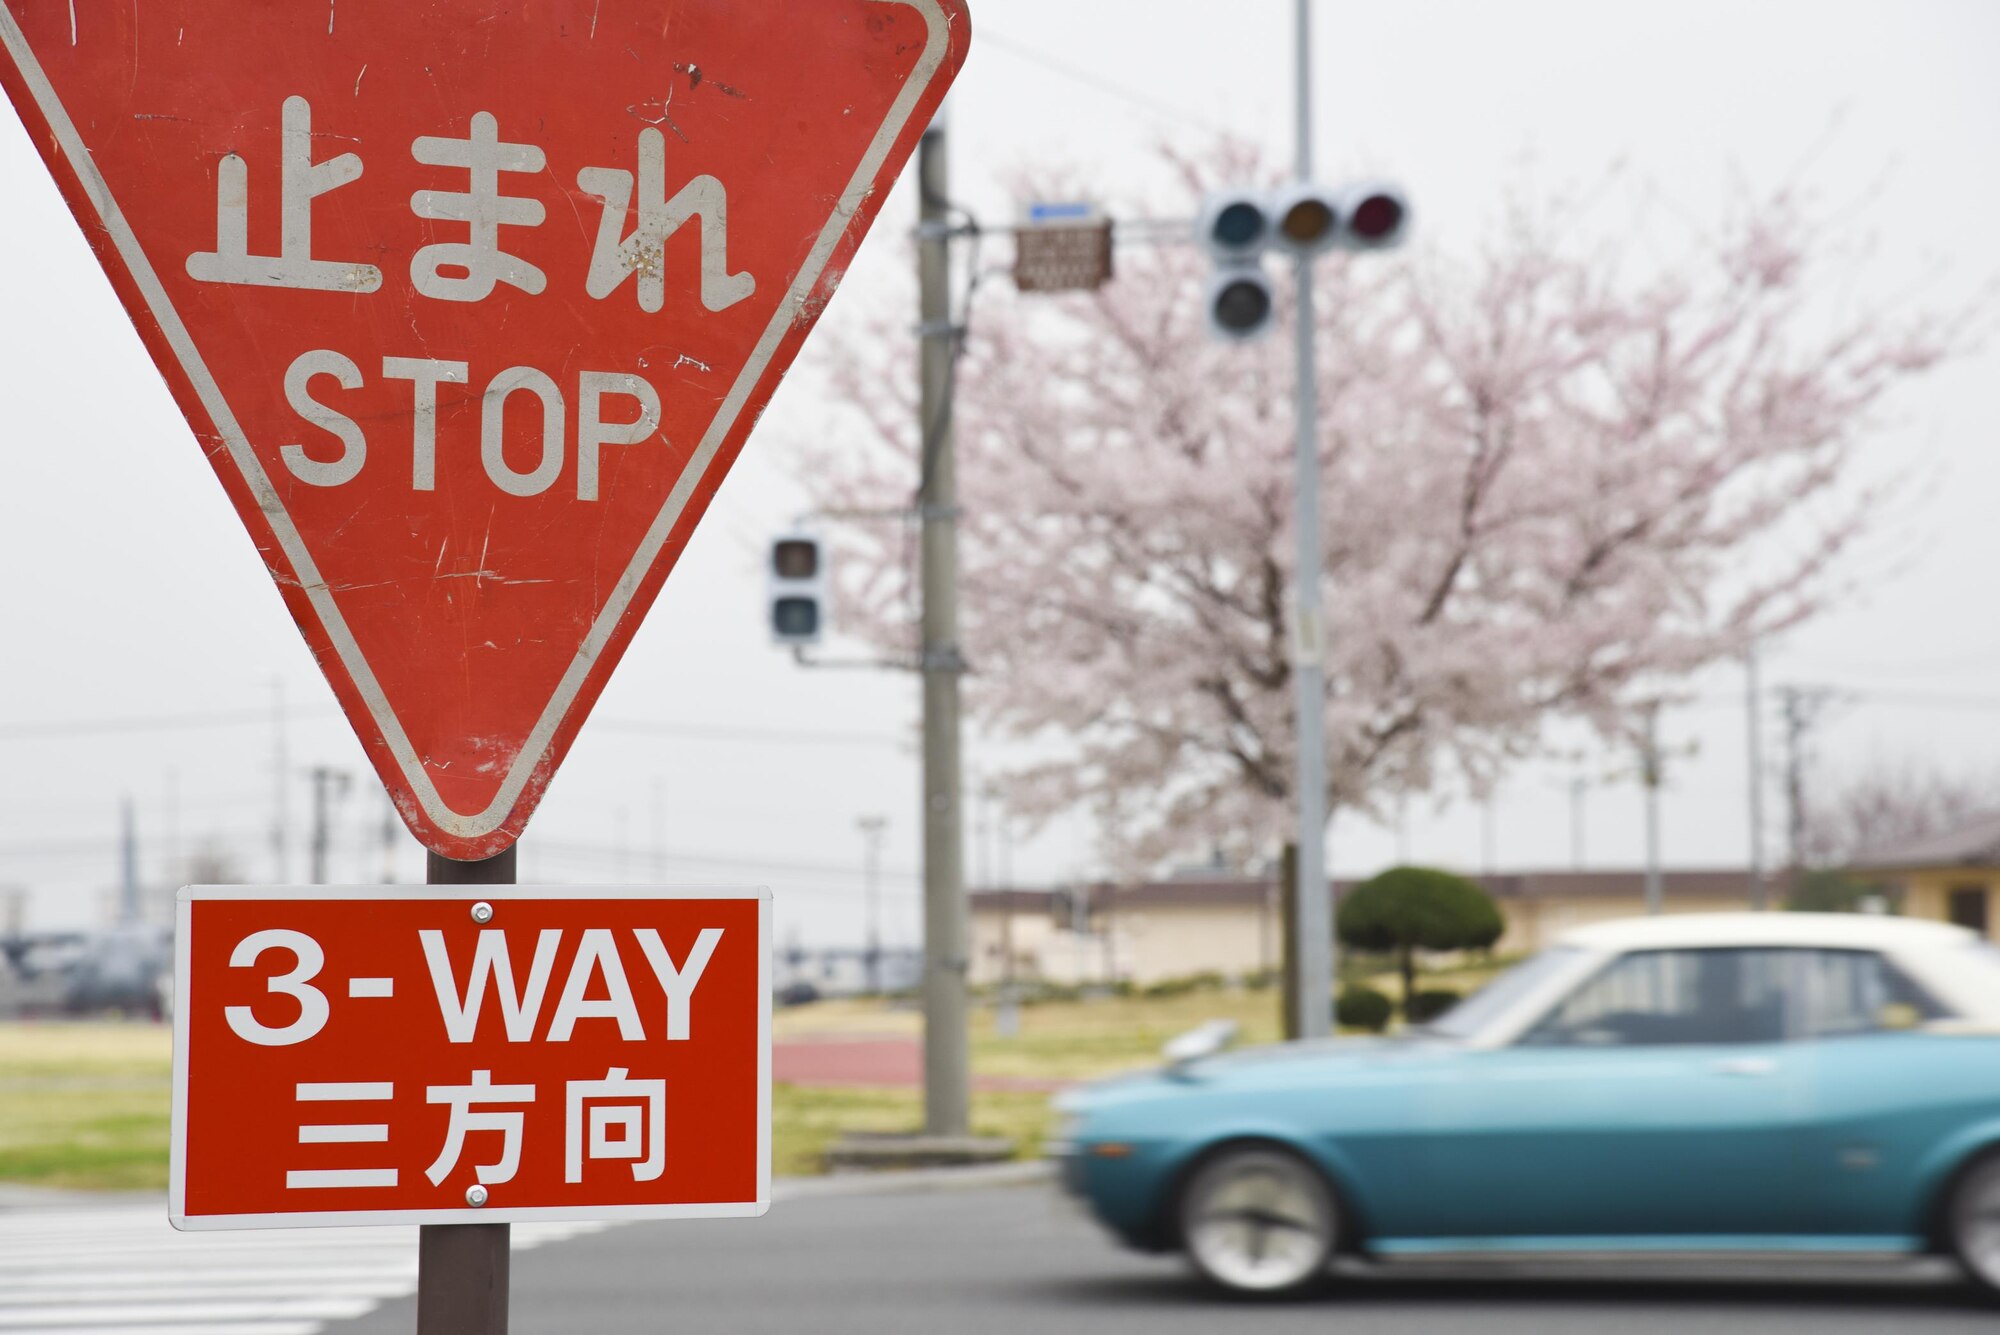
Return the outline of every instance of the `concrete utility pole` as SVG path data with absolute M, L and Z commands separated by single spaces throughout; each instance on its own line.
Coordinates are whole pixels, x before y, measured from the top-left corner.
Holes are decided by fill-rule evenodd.
M 1763 911 L 1768 908 L 1769 888 L 1765 865 L 1763 805 L 1764 791 L 1760 670 L 1757 648 L 1753 643 L 1745 652 L 1746 679 L 1748 780 L 1749 864 L 1751 899 L 1754 910 Z
M 330 810 L 332 803 L 344 794 L 349 784 L 349 777 L 345 772 L 318 765 L 308 772 L 313 786 L 313 823 L 311 837 L 310 883 L 316 885 L 327 884 L 327 868 L 330 839 Z
M 1322 562 L 1313 258 L 1302 254 L 1295 263 L 1297 369 L 1295 519 L 1297 546 L 1294 608 L 1297 757 L 1296 782 L 1298 812 L 1296 877 L 1297 989 L 1292 1001 L 1296 1014 L 1295 1033 L 1306 1039 L 1328 1036 L 1332 1030 L 1331 997 L 1335 967 L 1332 893 L 1326 876 L 1324 851 L 1326 812 L 1324 653 L 1325 635 L 1321 607 Z M 1296 180 L 1308 185 L 1313 177 L 1311 0 L 1296 0 Z
M 1779 689 L 1787 738 L 1786 779 L 1788 806 L 1789 866 L 1795 876 L 1806 863 L 1807 817 L 1805 772 L 1810 735 L 1829 699 L 1829 692 L 1786 685 Z
M 1586 805 L 1589 781 L 1582 776 L 1572 777 L 1570 784 L 1571 816 L 1571 860 L 1573 870 L 1582 871 L 1585 867 L 1587 859 L 1586 832 Z
M 957 496 L 952 415 L 957 346 L 963 332 L 954 321 L 950 289 L 951 223 L 946 112 L 940 110 L 917 150 L 920 197 L 919 255 L 921 364 L 920 425 L 922 479 L 918 502 L 921 520 L 923 731 L 924 967 L 923 979 L 925 1131 L 932 1136 L 964 1137 L 969 1131 L 970 1078 L 968 1044 L 967 948 L 968 914 L 963 883 L 960 681 L 963 666 L 958 639 L 957 594 Z
M 861 817 L 856 823 L 864 838 L 865 854 L 864 869 L 866 905 L 866 946 L 864 959 L 868 989 L 871 994 L 878 994 L 882 991 L 880 968 L 882 952 L 879 883 L 880 848 L 887 822 L 883 816 Z
M 121 800 L 121 872 L 118 923 L 129 927 L 138 923 L 141 915 L 138 863 L 138 843 L 134 803 L 129 795 Z
M 1642 755 L 1642 776 L 1646 794 L 1646 853 L 1645 900 L 1647 913 L 1657 915 L 1664 911 L 1664 889 L 1661 862 L 1661 830 L 1660 791 L 1662 783 L 1662 764 L 1658 736 L 1659 704 L 1647 705 Z
M 273 883 L 281 885 L 289 883 L 289 813 L 288 794 L 290 775 L 287 751 L 285 704 L 282 678 L 272 682 L 273 698 L 273 801 L 271 839 L 273 862 Z

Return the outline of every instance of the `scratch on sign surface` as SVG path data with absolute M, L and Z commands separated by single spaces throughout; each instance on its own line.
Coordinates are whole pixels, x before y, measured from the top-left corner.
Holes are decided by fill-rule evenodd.
M 75 0 L 69 0 L 68 8 L 69 12 L 71 42 L 73 47 L 78 44 L 78 35 L 76 5 Z
M 329 18 L 327 31 L 329 35 L 333 35 L 335 23 L 335 16 L 336 0 L 329 0 Z
M 358 98 L 359 89 L 368 67 L 365 62 L 357 76 L 354 87 L 353 95 Z
M 592 41 L 594 39 L 598 21 L 599 11 L 601 7 L 601 0 L 597 0 L 593 5 L 593 10 L 589 36 Z

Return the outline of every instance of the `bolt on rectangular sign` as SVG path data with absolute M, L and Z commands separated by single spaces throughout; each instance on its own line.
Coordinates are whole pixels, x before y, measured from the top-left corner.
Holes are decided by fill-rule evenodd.
M 194 887 L 181 891 L 177 922 L 171 1220 L 180 1229 L 758 1216 L 768 1208 L 770 1153 L 769 893 L 622 887 L 570 888 L 493 886 L 391 889 Z

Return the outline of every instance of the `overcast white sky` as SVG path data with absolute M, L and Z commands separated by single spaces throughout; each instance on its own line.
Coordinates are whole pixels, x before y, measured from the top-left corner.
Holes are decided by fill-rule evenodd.
M 124 793 L 137 801 L 148 877 L 209 837 L 234 848 L 253 877 L 272 877 L 271 725 L 45 733 L 23 725 L 268 711 L 277 682 L 288 706 L 292 876 L 303 875 L 307 765 L 351 769 L 358 788 L 338 809 L 335 878 L 377 880 L 384 800 L 242 530 L 15 118 L 0 111 L 0 233 L 10 257 L 0 295 L 0 611 L 0 883 L 33 886 L 37 922 L 87 920 L 116 874 L 116 806 Z M 1990 236 L 2000 211 L 2000 85 L 1990 76 L 2000 8 L 1982 0 L 1622 3 L 1320 0 L 1318 125 L 1325 175 L 1364 171 L 1401 178 L 1419 204 L 1422 246 L 1472 247 L 1524 162 L 1544 185 L 1589 180 L 1620 158 L 1686 218 L 1714 217 L 1737 176 L 1761 183 L 1800 173 L 1827 199 L 1851 199 L 1883 244 L 1863 290 L 1969 292 L 1999 270 Z M 811 430 L 821 408 L 808 374 L 784 389 L 577 744 L 522 845 L 527 879 L 755 881 L 777 891 L 781 934 L 828 942 L 860 939 L 860 815 L 888 816 L 888 938 L 916 938 L 915 682 L 897 676 L 801 672 L 765 642 L 757 546 L 804 503 L 774 442 Z M 1152 147 L 1232 131 L 1290 153 L 1289 0 L 974 0 L 975 47 L 953 103 L 955 194 L 994 222 L 1016 209 L 1002 182 L 1029 163 L 1070 163 L 1112 199 L 1157 192 Z M 2000 467 L 2000 346 L 1918 385 L 1868 451 L 1870 470 L 1924 473 L 1900 520 L 1915 557 L 1871 573 L 1864 593 L 1770 651 L 1766 680 L 1840 684 L 1862 692 L 1823 729 L 1820 774 L 1854 770 L 1878 755 L 1916 753 L 1975 768 L 2000 754 L 2000 626 L 1992 596 Z M 1741 674 L 1718 671 L 1666 725 L 1676 756 L 1664 816 L 1671 865 L 1741 865 L 1747 849 Z M 1492 844 L 1502 870 L 1568 865 L 1571 765 L 1526 766 L 1494 803 Z M 1642 802 L 1621 756 L 1592 761 L 1586 840 L 1592 866 L 1638 865 Z M 1478 869 L 1485 825 L 1477 809 L 1412 807 L 1402 841 L 1415 858 Z M 832 319 L 891 289 L 912 205 L 893 198 Z M 1041 883 L 1094 870 L 1090 830 L 1070 823 L 1012 850 L 1015 880 Z M 1331 844 L 1339 870 L 1367 873 L 1399 854 L 1396 832 L 1341 821 Z M 421 878 L 416 844 L 397 832 L 396 874 Z M 990 858 L 970 840 L 968 874 L 984 880 Z

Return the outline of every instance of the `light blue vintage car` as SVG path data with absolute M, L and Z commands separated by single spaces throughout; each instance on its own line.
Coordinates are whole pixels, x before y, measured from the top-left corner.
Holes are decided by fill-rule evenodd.
M 1788 914 L 1669 916 L 1579 928 L 1430 1025 L 1405 1036 L 1189 1055 L 1156 1073 L 1092 1084 L 1063 1095 L 1059 1150 L 1066 1182 L 1124 1242 L 1150 1250 L 1184 1250 L 1202 1274 L 1230 1290 L 1277 1292 L 1317 1283 L 1337 1252 L 1383 1259 L 1450 1254 L 1954 1253 L 1977 1282 L 2000 1291 L 2000 951 L 1960 928 L 1883 917 Z

